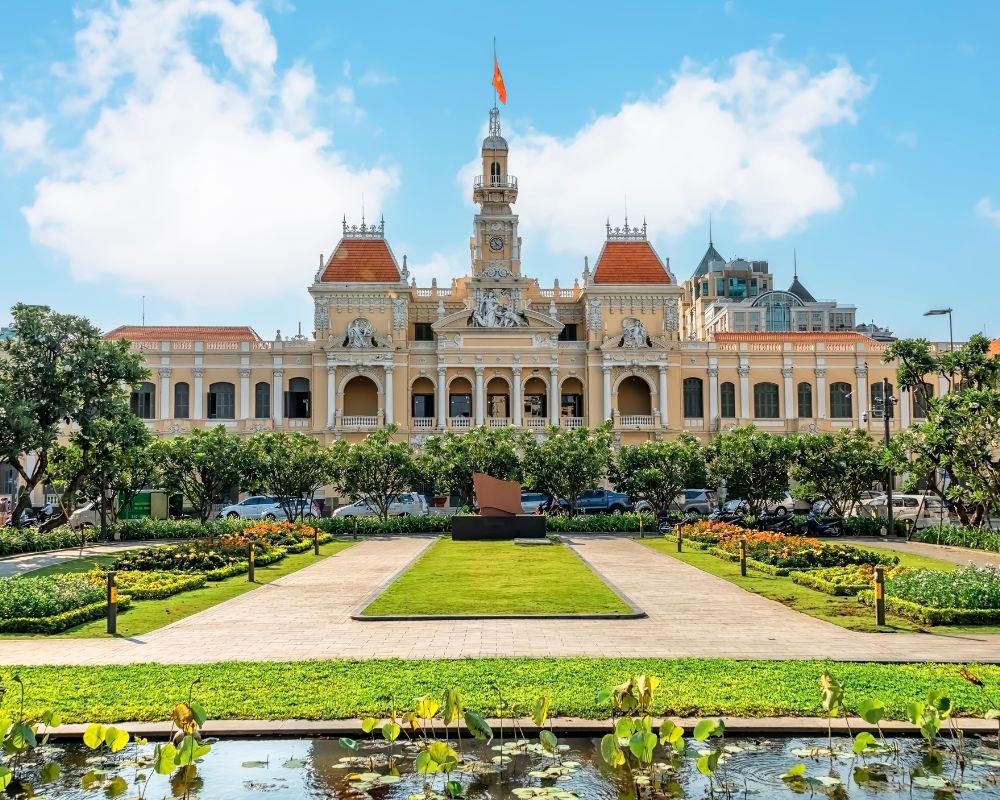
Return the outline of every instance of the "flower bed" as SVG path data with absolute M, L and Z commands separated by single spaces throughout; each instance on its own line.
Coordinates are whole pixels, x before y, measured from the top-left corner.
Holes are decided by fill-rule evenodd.
M 192 574 L 158 571 L 123 571 L 116 574 L 116 581 L 119 591 L 128 595 L 137 600 L 152 599 L 162 599 L 183 592 L 201 588 L 206 584 L 205 574 Z M 88 578 L 95 586 L 106 586 L 107 573 L 99 569 L 88 573 Z
M 909 571 L 886 580 L 886 594 L 925 606 L 939 608 L 978 609 L 1000 609 L 1000 568 L 993 566 L 982 567 L 968 566 L 950 573 L 922 569 Z
M 735 539 L 737 540 L 748 533 L 747 529 L 740 526 L 724 522 L 703 519 L 679 526 L 670 536 L 676 536 L 678 531 L 683 539 L 699 544 L 705 549 L 710 546 L 718 545 L 724 540 Z
M 871 564 L 841 567 L 834 567 L 803 572 L 791 572 L 791 578 L 796 583 L 835 596 L 853 596 L 864 590 L 871 589 L 874 583 L 874 569 Z M 896 567 L 885 572 L 886 578 L 902 575 L 910 570 L 904 567 Z
M 100 616 L 105 613 L 106 597 L 104 588 L 93 584 L 85 575 L 65 574 L 35 577 L 16 577 L 0 579 L 0 632 L 54 633 Z
M 120 556 L 113 563 L 113 568 L 122 571 L 203 573 L 208 581 L 217 581 L 246 572 L 248 567 L 248 547 L 226 541 L 226 537 L 221 537 L 217 543 L 193 542 L 189 544 L 160 546 L 131 551 Z M 255 563 L 259 566 L 264 566 L 277 562 L 287 555 L 288 549 L 281 547 L 265 547 L 255 554 Z

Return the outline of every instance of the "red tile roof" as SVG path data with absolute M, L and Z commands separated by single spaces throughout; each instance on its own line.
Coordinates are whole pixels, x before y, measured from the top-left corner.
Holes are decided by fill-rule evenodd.
M 859 342 L 867 344 L 876 343 L 873 338 L 854 332 L 717 332 L 714 336 L 716 342 L 724 343 L 733 342 Z
M 671 284 L 670 276 L 659 257 L 648 241 L 607 241 L 600 254 L 594 271 L 593 280 L 594 284 Z
M 1000 355 L 1000 338 L 993 340 L 988 351 L 992 355 Z
M 342 239 L 328 261 L 320 279 L 324 282 L 399 282 L 400 275 L 395 259 L 386 241 L 381 239 Z
M 131 341 L 151 342 L 168 341 L 261 341 L 259 335 L 250 326 L 138 326 L 126 325 L 118 327 L 104 335 L 104 339 L 127 339 Z

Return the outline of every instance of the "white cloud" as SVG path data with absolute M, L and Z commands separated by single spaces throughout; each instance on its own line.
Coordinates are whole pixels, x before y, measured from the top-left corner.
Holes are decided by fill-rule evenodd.
M 383 73 L 377 70 L 368 70 L 359 78 L 359 84 L 368 87 L 375 87 L 385 85 L 389 85 L 397 83 L 397 79 L 395 75 Z
M 870 176 L 875 174 L 878 169 L 878 164 L 875 162 L 853 162 L 848 167 L 849 171 L 853 174 L 867 175 Z
M 15 120 L 0 120 L 0 143 L 4 152 L 11 157 L 17 166 L 25 166 L 30 162 L 44 158 L 46 153 L 46 142 L 49 131 L 49 122 L 43 117 L 28 117 Z
M 432 279 L 436 279 L 438 284 L 442 288 L 450 287 L 452 279 L 468 274 L 471 268 L 468 263 L 468 257 L 464 263 L 457 253 L 443 253 L 435 250 L 427 260 L 418 263 L 408 262 L 409 271 L 412 277 L 416 279 L 418 286 L 430 286 Z M 397 254 L 397 259 L 402 257 Z
M 346 163 L 331 146 L 331 132 L 314 124 L 312 114 L 317 92 L 313 69 L 303 62 L 276 72 L 277 47 L 266 20 L 254 4 L 215 0 L 138 1 L 126 7 L 113 4 L 84 18 L 77 39 L 77 60 L 60 72 L 76 82 L 70 108 L 94 108 L 96 118 L 76 148 L 53 151 L 51 163 L 64 164 L 38 182 L 34 203 L 24 210 L 34 240 L 66 258 L 76 279 L 111 278 L 135 289 L 180 301 L 190 308 L 262 297 L 298 296 L 312 273 L 315 255 L 337 239 L 336 219 L 363 194 L 374 212 L 399 183 L 394 167 L 362 169 Z M 192 35 L 212 31 L 219 52 L 210 57 L 192 44 Z
M 742 227 L 744 235 L 776 237 L 800 227 L 810 216 L 839 208 L 844 192 L 816 151 L 822 128 L 857 121 L 856 107 L 871 86 L 845 63 L 817 75 L 778 60 L 772 52 L 750 51 L 732 58 L 724 75 L 686 63 L 662 96 L 623 105 L 617 112 L 597 118 L 566 139 L 535 131 L 510 133 L 510 170 L 519 177 L 521 191 L 518 203 L 523 228 L 546 242 L 551 251 L 590 253 L 608 215 L 618 216 L 626 195 L 633 222 L 645 215 L 652 236 L 678 236 L 693 226 L 703 226 L 711 211 L 725 211 Z M 459 177 L 464 190 L 480 168 L 478 161 L 465 165 Z
M 976 205 L 975 209 L 978 215 L 1000 226 L 1000 209 L 994 208 L 990 197 L 982 197 Z

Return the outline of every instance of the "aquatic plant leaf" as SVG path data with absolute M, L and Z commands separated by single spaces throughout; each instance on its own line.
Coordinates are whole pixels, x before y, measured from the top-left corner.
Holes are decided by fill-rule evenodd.
M 49 762 L 43 766 L 40 772 L 40 778 L 42 782 L 52 782 L 58 779 L 61 773 L 61 768 L 59 764 L 55 762 Z M 0 788 L 3 788 L 1 784 Z
M 186 703 L 177 703 L 173 709 L 171 717 L 173 722 L 179 730 L 189 733 L 193 732 L 195 725 L 195 719 L 193 709 Z
M 476 712 L 466 711 L 464 714 L 465 723 L 469 731 L 476 739 L 486 741 L 491 741 L 493 737 L 493 732 L 483 716 Z
M 641 763 L 646 764 L 651 763 L 658 739 L 654 734 L 647 732 L 638 732 L 631 737 L 629 744 L 629 748 L 632 753 Z
M 303 768 L 308 765 L 308 761 L 304 759 L 287 759 L 282 765 L 283 768 L 292 769 L 299 769 Z
M 551 730 L 542 730 L 539 734 L 539 741 L 546 750 L 550 752 L 555 752 L 558 742 L 557 736 Z
M 821 693 L 821 705 L 824 711 L 831 716 L 836 715 L 842 707 L 843 697 L 843 688 L 839 683 L 829 672 L 825 670 L 820 677 L 819 682 Z
M 382 726 L 381 731 L 383 738 L 393 743 L 399 736 L 401 732 L 399 725 L 393 722 L 389 722 Z
M 644 708 L 648 707 L 652 701 L 653 696 L 660 683 L 660 678 L 653 676 L 649 676 L 641 674 L 634 677 L 634 684 L 639 704 Z
M 874 700 L 865 700 L 859 706 L 857 710 L 858 715 L 869 724 L 875 725 L 884 718 L 884 706 L 880 701 Z
M 9 786 L 13 779 L 13 774 L 7 767 L 0 766 L 0 790 L 4 790 Z
M 254 769 L 257 768 L 265 768 L 268 766 L 268 762 L 265 760 L 250 760 L 242 762 L 241 766 L 244 768 Z
M 617 767 L 625 764 L 625 757 L 616 737 L 614 734 L 607 734 L 602 739 L 600 745 L 600 750 L 602 757 L 607 764 L 612 767 Z
M 117 797 L 123 795 L 128 789 L 128 785 L 125 779 L 120 776 L 116 776 L 110 780 L 104 788 L 105 796 L 111 798 Z
M 358 750 L 358 742 L 354 739 L 346 737 L 341 737 L 339 740 L 340 745 L 346 749 L 354 751 Z
M 552 698 L 548 695 L 542 695 L 536 701 L 533 708 L 531 716 L 534 723 L 540 728 L 544 727 L 548 718 L 548 714 L 552 703 Z
M 104 740 L 113 754 L 121 750 L 128 744 L 130 738 L 127 731 L 111 727 L 107 727 L 104 733 Z
M 697 759 L 696 767 L 703 775 L 710 776 L 714 774 L 717 768 L 720 754 L 718 750 Z
M 153 769 L 159 774 L 164 775 L 170 775 L 176 766 L 175 761 L 177 750 L 173 744 L 168 743 L 164 745 L 157 745 L 154 751 Z
M 806 764 L 800 763 L 791 767 L 785 774 L 781 776 L 783 780 L 800 778 L 806 775 Z
M 724 732 L 725 727 L 722 720 L 701 720 L 696 725 L 693 731 L 693 737 L 698 741 L 704 741 L 708 738 L 714 736 L 721 736 Z
M 864 731 L 856 735 L 852 748 L 852 752 L 856 755 L 860 755 L 868 748 L 876 744 L 876 739 L 870 732 Z
M 421 718 L 427 720 L 435 716 L 440 708 L 440 703 L 435 699 L 429 696 L 424 696 L 416 699 L 416 714 Z
M 85 730 L 83 736 L 83 741 L 86 746 L 91 749 L 98 749 L 104 742 L 104 727 L 95 723 L 88 726 Z
M 207 719 L 207 715 L 203 706 L 196 702 L 192 702 L 190 706 L 194 720 L 198 727 L 202 727 Z
M 361 723 L 361 728 L 364 734 L 368 734 L 372 732 L 378 724 L 378 720 L 374 718 L 365 718 Z

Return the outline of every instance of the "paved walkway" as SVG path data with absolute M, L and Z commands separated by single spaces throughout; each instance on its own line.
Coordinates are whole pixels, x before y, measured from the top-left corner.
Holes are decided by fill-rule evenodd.
M 65 549 L 22 554 L 0 559 L 0 577 L 10 577 L 57 564 L 97 555 L 114 554 L 131 549 L 173 543 L 175 540 L 152 540 L 150 541 L 136 541 L 101 543 L 88 545 L 82 550 L 78 547 Z
M 429 546 L 433 539 L 396 537 L 362 543 L 263 587 L 149 634 L 125 640 L 0 640 L 0 664 L 114 664 L 143 662 L 184 663 L 345 658 L 450 658 L 498 656 L 701 657 L 907 661 L 1000 661 L 1000 635 L 871 634 L 854 632 L 802 615 L 628 539 L 579 537 L 572 545 L 650 615 L 642 620 L 489 620 L 422 622 L 362 622 L 349 619 L 351 611 L 368 595 Z
M 1000 566 L 1000 553 L 957 547 L 916 542 L 907 542 L 903 539 L 885 539 L 880 538 L 847 538 L 832 540 L 874 549 L 879 548 L 925 556 L 965 566 L 972 564 L 979 566 Z

